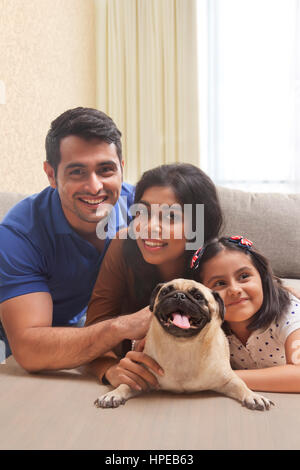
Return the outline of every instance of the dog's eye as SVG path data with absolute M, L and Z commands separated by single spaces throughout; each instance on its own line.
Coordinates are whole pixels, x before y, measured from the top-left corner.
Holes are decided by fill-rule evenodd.
M 203 295 L 201 293 L 197 292 L 196 292 L 192 294 L 194 295 L 193 296 L 195 299 L 201 301 L 199 300 L 203 300 Z
M 169 285 L 169 286 L 162 288 L 162 291 L 161 289 L 160 295 L 164 296 L 171 292 L 173 289 L 173 285 Z
M 163 290 L 162 288 L 161 294 L 162 296 L 166 295 L 169 291 L 169 289 L 168 288 L 164 288 Z

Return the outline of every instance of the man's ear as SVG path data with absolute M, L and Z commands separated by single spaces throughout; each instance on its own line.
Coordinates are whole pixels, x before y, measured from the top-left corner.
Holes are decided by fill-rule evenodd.
M 150 298 L 149 307 L 151 312 L 152 311 L 153 313 L 154 305 L 157 294 L 163 285 L 163 283 L 158 283 L 152 292 Z
M 224 321 L 225 313 L 225 308 L 224 303 L 221 297 L 218 292 L 212 291 L 212 295 L 213 295 L 215 299 L 218 304 L 219 308 L 219 314 L 222 320 L 223 321 Z
M 55 171 L 53 167 L 48 163 L 50 162 L 45 161 L 44 164 L 44 170 L 47 176 L 51 187 L 55 189 L 57 187 L 55 175 Z

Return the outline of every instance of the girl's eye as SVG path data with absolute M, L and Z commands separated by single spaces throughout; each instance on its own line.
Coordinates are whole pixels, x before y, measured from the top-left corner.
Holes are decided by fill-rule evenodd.
M 217 287 L 221 287 L 225 286 L 225 281 L 221 280 L 219 280 L 215 282 L 213 286 L 213 288 Z

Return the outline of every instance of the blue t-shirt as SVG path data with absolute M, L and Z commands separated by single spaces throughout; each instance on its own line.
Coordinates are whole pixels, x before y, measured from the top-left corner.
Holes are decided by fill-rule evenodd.
M 49 187 L 38 194 L 29 197 L 20 202 L 9 211 L 0 225 L 0 303 L 10 298 L 34 292 L 50 292 L 53 302 L 53 326 L 71 325 L 77 322 L 85 312 L 99 269 L 101 262 L 108 247 L 110 240 L 119 229 L 127 226 L 130 221 L 129 208 L 133 202 L 134 194 L 134 186 L 123 182 L 120 197 L 112 212 L 113 224 L 108 223 L 108 230 L 105 234 L 105 247 L 101 255 L 93 245 L 79 236 L 70 226 L 64 215 L 57 190 Z

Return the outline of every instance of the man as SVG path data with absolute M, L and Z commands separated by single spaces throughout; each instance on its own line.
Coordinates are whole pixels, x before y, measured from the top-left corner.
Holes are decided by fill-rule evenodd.
M 43 191 L 20 202 L 8 213 L 0 225 L 0 339 L 5 340 L 7 357 L 11 350 L 18 363 L 25 369 L 32 372 L 47 369 L 71 368 L 92 361 L 124 339 L 137 339 L 145 336 L 150 320 L 150 311 L 146 308 L 136 313 L 84 328 L 70 328 L 69 326 L 83 326 L 85 310 L 93 288 L 101 262 L 109 244 L 109 236 L 99 239 L 96 233 L 97 223 L 107 220 L 107 205 L 114 206 L 119 217 L 115 231 L 128 223 L 128 209 L 133 201 L 133 186 L 122 182 L 123 164 L 120 133 L 112 119 L 98 110 L 87 108 L 75 108 L 64 113 L 53 121 L 46 139 L 46 160 L 44 166 L 50 185 Z

